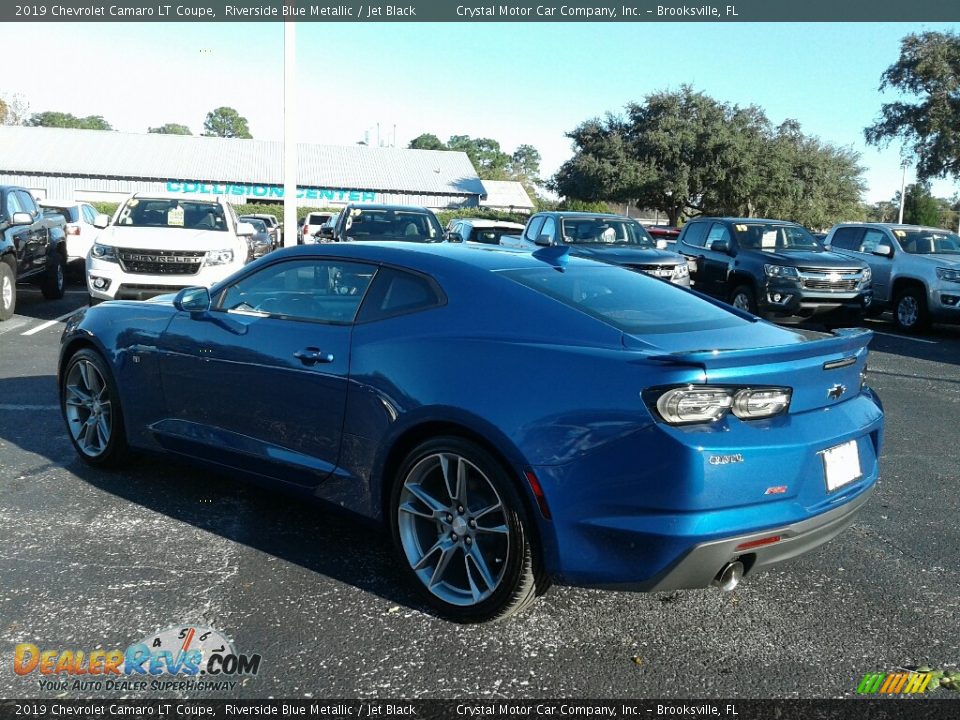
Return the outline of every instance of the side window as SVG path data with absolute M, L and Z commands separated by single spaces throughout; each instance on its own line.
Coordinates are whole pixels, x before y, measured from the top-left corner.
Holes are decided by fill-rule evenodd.
M 91 224 L 95 221 L 96 212 L 92 206 L 86 205 L 80 205 L 84 217 L 87 222 Z
M 553 242 L 556 238 L 556 224 L 553 217 L 547 217 L 540 232 L 539 230 L 538 237 L 547 234 Z
M 22 212 L 23 210 L 17 197 L 15 191 L 10 191 L 7 196 L 6 210 L 8 219 L 12 218 L 12 215 L 17 212 Z
M 35 216 L 38 214 L 38 210 L 33 198 L 29 193 L 23 190 L 15 191 L 23 211 L 28 212 Z
M 545 219 L 544 215 L 539 217 L 536 217 L 528 224 L 526 232 L 524 234 L 524 238 L 530 241 L 535 242 L 537 238 L 541 234 L 540 230 L 543 226 Z
M 445 297 L 435 282 L 424 276 L 392 268 L 380 268 L 360 310 L 357 322 L 370 322 L 439 306 L 445 304 Z
M 863 253 L 873 253 L 878 245 L 883 244 L 890 246 L 892 245 L 882 231 L 873 229 L 865 229 L 863 236 L 862 243 L 858 250 Z
M 683 234 L 683 243 L 693 246 L 700 247 L 704 245 L 708 223 L 704 222 L 694 222 L 688 224 L 685 228 Z
M 358 263 L 329 260 L 294 260 L 271 265 L 241 279 L 222 292 L 217 307 L 222 311 L 288 319 L 340 324 L 352 322 L 376 271 L 376 267 Z
M 724 240 L 730 243 L 730 233 L 726 226 L 720 223 L 713 223 L 706 238 L 705 245 L 706 249 L 711 249 L 713 242 L 720 240 Z
M 834 233 L 831 242 L 831 247 L 847 250 L 860 251 L 860 239 L 863 233 L 863 228 L 847 227 L 840 227 Z

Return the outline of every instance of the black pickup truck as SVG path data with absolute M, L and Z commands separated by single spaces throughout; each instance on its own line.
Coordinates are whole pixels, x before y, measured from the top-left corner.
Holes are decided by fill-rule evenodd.
M 801 225 L 787 221 L 751 218 L 698 217 L 686 222 L 676 244 L 676 250 L 686 257 L 690 264 L 694 288 L 743 310 L 771 320 L 793 320 L 817 316 L 833 324 L 857 323 L 872 300 L 871 271 L 865 263 L 828 250 Z
M 65 286 L 66 244 L 65 218 L 54 211 L 45 211 L 39 208 L 30 192 L 24 188 L 13 186 L 0 186 L 0 321 L 8 319 L 13 315 L 16 304 L 16 282 L 33 282 L 39 284 L 46 299 L 58 299 L 63 297 Z

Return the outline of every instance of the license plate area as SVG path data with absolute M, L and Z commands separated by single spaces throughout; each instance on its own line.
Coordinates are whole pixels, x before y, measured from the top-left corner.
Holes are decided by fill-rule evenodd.
M 862 477 L 862 471 L 860 462 L 858 445 L 856 440 L 851 440 L 821 452 L 827 491 L 833 492 Z

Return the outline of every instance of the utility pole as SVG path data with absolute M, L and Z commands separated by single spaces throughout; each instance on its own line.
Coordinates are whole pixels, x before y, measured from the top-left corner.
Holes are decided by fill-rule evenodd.
M 902 165 L 902 177 L 900 195 L 900 202 L 898 220 L 898 224 L 902 224 L 903 220 L 905 201 L 905 178 L 907 165 L 905 161 Z

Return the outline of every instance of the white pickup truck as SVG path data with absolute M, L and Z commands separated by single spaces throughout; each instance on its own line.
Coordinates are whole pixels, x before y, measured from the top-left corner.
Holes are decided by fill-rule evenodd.
M 209 286 L 228 276 L 246 263 L 248 256 L 248 238 L 255 233 L 252 225 L 240 221 L 232 206 L 221 198 L 187 199 L 177 195 L 138 193 L 129 197 L 117 210 L 110 225 L 100 235 L 87 256 L 86 273 L 91 305 L 110 299 L 145 299 L 191 286 Z

